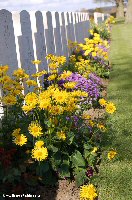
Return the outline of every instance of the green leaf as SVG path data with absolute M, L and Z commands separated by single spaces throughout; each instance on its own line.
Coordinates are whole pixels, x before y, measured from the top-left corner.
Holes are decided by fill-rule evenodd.
M 60 165 L 62 160 L 61 155 L 61 153 L 59 152 L 57 152 L 51 156 L 50 161 L 52 165 L 52 168 L 55 170 L 57 170 L 59 165 Z
M 94 166 L 96 164 L 96 160 L 97 160 L 95 155 L 91 154 L 90 155 L 87 159 L 87 160 L 89 164 L 89 165 Z
M 60 175 L 62 178 L 66 177 L 70 177 L 69 166 L 69 165 L 63 163 L 60 167 L 59 171 Z
M 50 145 L 50 148 L 55 154 L 58 150 L 58 148 L 52 145 Z
M 77 172 L 75 177 L 75 181 L 78 188 L 79 186 L 84 184 L 87 178 L 86 174 L 86 170 L 82 169 L 82 170 Z
M 75 135 L 73 132 L 69 132 L 67 137 L 68 141 L 68 144 L 72 144 L 74 139 Z
M 72 166 L 74 167 L 78 166 L 79 167 L 84 167 L 85 169 L 85 161 L 82 155 L 79 151 L 76 150 L 75 153 L 72 154 L 71 158 Z
M 37 166 L 36 169 L 36 174 L 40 176 L 44 176 L 42 175 L 49 170 L 49 163 L 47 162 L 41 162 L 43 163 L 39 163 L 41 164 Z
M 52 186 L 56 184 L 57 180 L 56 176 L 55 176 L 51 170 L 47 171 L 43 176 L 41 182 L 46 185 L 52 185 Z

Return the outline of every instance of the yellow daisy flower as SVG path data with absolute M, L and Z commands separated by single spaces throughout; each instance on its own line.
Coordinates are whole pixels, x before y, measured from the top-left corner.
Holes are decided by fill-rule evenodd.
M 34 136 L 35 137 L 37 137 L 43 134 L 41 126 L 37 123 L 39 122 L 31 122 L 31 123 L 28 128 L 30 134 Z
M 97 197 L 98 196 L 95 188 L 93 184 L 88 184 L 90 185 L 85 185 L 81 186 L 80 191 L 80 200 L 95 200 Z
M 48 155 L 48 151 L 46 147 L 37 148 L 35 147 L 32 151 L 32 158 L 33 158 L 38 161 L 42 161 L 47 159 Z

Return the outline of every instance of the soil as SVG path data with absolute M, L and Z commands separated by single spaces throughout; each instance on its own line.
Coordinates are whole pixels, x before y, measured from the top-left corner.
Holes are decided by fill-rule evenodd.
M 38 192 L 36 193 L 42 197 L 38 199 L 45 200 L 79 200 L 79 188 L 77 188 L 74 181 L 70 183 L 66 180 L 60 180 L 58 184 L 59 185 L 55 187 L 51 187 L 41 186 Z

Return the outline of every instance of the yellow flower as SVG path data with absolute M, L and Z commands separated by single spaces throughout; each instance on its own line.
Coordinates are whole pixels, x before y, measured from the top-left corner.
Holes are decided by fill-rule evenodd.
M 59 65 L 63 65 L 66 61 L 66 57 L 64 56 L 59 56 L 57 57 L 56 55 L 56 60 Z
M 83 113 L 82 118 L 83 119 L 87 120 L 91 119 L 91 116 L 89 114 L 85 113 Z
M 77 83 L 75 82 L 68 82 L 62 85 L 67 89 L 71 89 L 75 88 L 75 87 Z
M 34 136 L 35 137 L 37 137 L 43 134 L 41 126 L 37 123 L 39 122 L 31 122 L 31 123 L 28 128 L 30 134 Z
M 103 99 L 99 99 L 99 104 L 102 106 L 106 106 L 107 104 L 106 100 L 102 98 Z
M 17 136 L 19 135 L 21 129 L 19 128 L 17 129 L 15 129 L 12 134 L 12 136 L 16 137 Z
M 35 73 L 37 74 L 33 74 L 30 76 L 35 77 L 39 77 L 45 74 L 47 74 L 47 71 L 46 70 L 42 70 L 42 71 Z
M 15 105 L 17 102 L 17 100 L 15 96 L 9 94 L 9 95 L 6 96 L 2 98 L 2 102 L 6 105 Z
M 40 109 L 47 109 L 51 104 L 50 98 L 48 99 L 40 99 L 39 101 L 39 105 Z
M 71 77 L 72 72 L 70 71 L 64 71 L 59 77 L 60 81 L 61 79 L 65 79 L 69 77 L 70 75 Z
M 97 147 L 94 147 L 91 153 L 95 153 L 99 150 L 98 149 Z
M 65 140 L 66 139 L 66 135 L 62 130 L 61 132 L 57 132 L 57 137 L 58 135 L 59 139 Z
M 21 90 L 16 90 L 18 89 L 15 90 L 14 88 L 12 91 L 11 89 L 11 94 L 15 96 L 22 94 Z
M 97 197 L 98 196 L 95 188 L 93 184 L 88 184 L 90 185 L 84 185 L 80 187 L 80 200 L 95 200 Z
M 111 150 L 108 154 L 108 159 L 112 160 L 117 154 L 118 153 L 114 150 Z
M 103 124 L 98 124 L 97 127 L 103 132 L 105 132 L 107 130 Z
M 95 57 L 96 57 L 97 53 L 96 55 L 96 52 L 92 52 L 92 56 Z
M 44 144 L 45 143 L 41 140 L 37 141 L 35 144 L 35 148 L 41 148 Z
M 49 68 L 53 70 L 58 68 L 59 67 L 57 63 L 51 63 L 47 66 L 49 66 Z
M 55 80 L 57 78 L 57 74 L 53 74 L 49 76 L 48 79 L 50 81 Z
M 58 115 L 63 114 L 64 110 L 64 108 L 62 106 L 58 105 L 57 106 L 53 106 L 49 108 L 49 112 L 53 115 Z
M 30 79 L 26 81 L 26 84 L 29 86 L 37 86 L 38 85 L 36 81 L 34 80 L 30 80 Z
M 22 110 L 26 113 L 30 112 L 31 110 L 35 108 L 35 105 L 31 104 L 32 105 L 24 105 L 22 106 Z
M 25 135 L 21 134 L 19 135 L 18 135 L 14 138 L 13 142 L 17 145 L 22 146 L 27 143 L 27 137 Z
M 12 86 L 8 83 L 9 84 L 4 84 L 3 86 L 3 90 L 11 91 L 12 90 Z
M 91 29 L 90 28 L 89 32 L 92 36 L 94 33 L 95 32 Z
M 78 56 L 77 59 L 80 60 L 82 59 L 82 56 Z
M 4 74 L 8 71 L 9 67 L 10 66 L 6 65 L 4 66 L 0 66 L 0 77 L 3 73 Z
M 106 112 L 110 114 L 113 114 L 116 110 L 116 108 L 114 104 L 110 102 L 111 103 L 107 103 L 106 108 Z
M 21 68 L 20 68 L 16 70 L 14 70 L 13 75 L 14 76 L 16 76 L 18 78 L 23 78 L 25 75 L 25 70 Z
M 36 93 L 32 92 L 28 93 L 25 97 L 25 101 L 27 105 L 30 105 L 35 107 L 37 105 L 38 101 L 38 97 Z
M 62 104 L 67 101 L 68 95 L 69 94 L 65 91 L 56 91 L 53 95 L 53 97 L 57 103 L 58 103 Z
M 76 62 L 76 58 L 75 55 L 71 55 L 69 59 L 69 60 L 71 63 L 75 63 Z
M 7 75 L 3 76 L 0 80 L 0 83 L 4 84 L 7 83 L 8 83 L 8 84 L 12 82 L 12 79 Z
M 39 64 L 37 65 L 41 64 L 42 61 L 40 60 L 34 60 L 33 59 L 32 64 Z
M 94 127 L 95 123 L 91 120 L 89 120 L 89 125 L 92 127 Z
M 33 150 L 32 148 L 32 158 L 33 158 L 38 161 L 42 161 L 47 159 L 48 155 L 48 151 L 46 147 L 36 148 L 36 146 Z
M 99 48 L 100 47 L 95 47 L 95 51 L 98 52 Z

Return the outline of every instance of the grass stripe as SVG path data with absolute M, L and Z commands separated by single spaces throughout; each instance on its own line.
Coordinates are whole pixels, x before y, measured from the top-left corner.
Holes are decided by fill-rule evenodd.
M 100 174 L 98 180 L 97 180 L 99 188 L 99 194 L 100 192 L 99 199 L 102 200 L 132 200 L 132 24 L 117 24 L 113 26 L 112 33 L 112 40 L 110 54 L 110 60 L 112 64 L 113 69 L 111 73 L 110 82 L 108 89 L 108 100 L 112 101 L 116 104 L 117 110 L 116 114 L 113 114 L 109 119 L 109 123 L 111 127 L 112 131 L 105 136 L 102 143 L 103 149 L 103 156 L 102 162 L 100 166 Z M 107 156 L 107 151 L 112 148 L 116 149 L 118 153 L 118 157 L 112 161 L 108 161 Z

